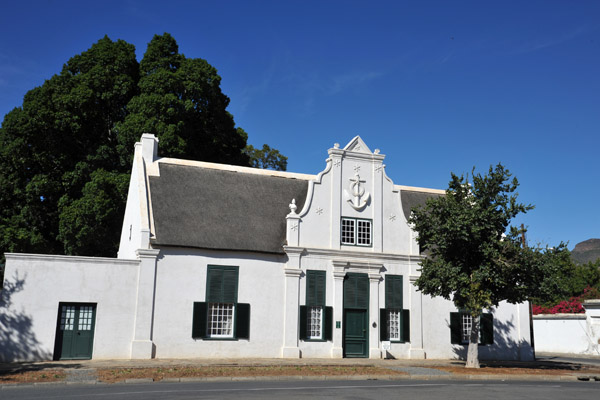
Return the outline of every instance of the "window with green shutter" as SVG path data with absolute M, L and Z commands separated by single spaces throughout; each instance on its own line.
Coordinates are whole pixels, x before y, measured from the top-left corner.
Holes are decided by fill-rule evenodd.
M 387 340 L 394 342 L 410 342 L 410 325 L 409 310 L 403 308 L 403 276 L 399 275 L 385 275 L 385 309 L 380 309 L 380 338 L 382 341 Z
M 451 342 L 453 344 L 468 344 L 472 323 L 472 317 L 469 313 L 462 311 L 458 312 L 450 312 L 450 320 Z M 480 328 L 479 345 L 486 345 L 493 344 L 493 315 L 490 313 L 482 313 L 480 316 Z
M 239 270 L 237 266 L 220 266 L 208 265 L 207 270 L 206 291 L 205 302 L 194 302 L 192 329 L 192 337 L 196 339 L 249 339 L 250 305 L 237 303 L 238 283 L 238 276 Z
M 299 335 L 300 339 L 305 340 L 325 341 L 332 339 L 332 307 L 326 307 L 326 271 L 306 270 L 306 306 L 300 306 L 300 330 Z

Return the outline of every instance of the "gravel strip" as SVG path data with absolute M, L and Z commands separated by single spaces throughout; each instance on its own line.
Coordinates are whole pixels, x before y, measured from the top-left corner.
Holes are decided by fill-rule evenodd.
M 433 368 L 415 367 L 385 367 L 391 370 L 397 371 L 404 372 L 410 375 L 427 375 L 431 376 L 444 375 L 450 375 L 450 372 L 438 370 Z
M 70 369 L 65 369 L 66 377 L 65 382 L 70 383 L 91 383 L 97 381 L 96 369 L 72 369 L 68 368 Z

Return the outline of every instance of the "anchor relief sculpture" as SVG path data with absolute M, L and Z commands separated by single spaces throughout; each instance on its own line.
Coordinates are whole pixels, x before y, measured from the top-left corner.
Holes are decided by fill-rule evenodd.
M 345 189 L 344 191 L 347 202 L 349 203 L 351 207 L 358 211 L 362 210 L 369 202 L 370 198 L 370 193 L 365 191 L 364 187 L 360 184 L 366 182 L 365 180 L 361 180 L 359 174 L 355 173 L 354 178 L 350 178 L 350 192 Z

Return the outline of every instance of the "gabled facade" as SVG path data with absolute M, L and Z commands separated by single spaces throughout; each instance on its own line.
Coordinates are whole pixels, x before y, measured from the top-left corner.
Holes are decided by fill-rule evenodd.
M 1 322 L 29 318 L 28 345 L 18 345 L 15 338 L 7 340 L 6 350 L 0 350 L 4 359 L 92 358 L 283 357 L 457 358 L 466 355 L 462 336 L 472 322 L 449 302 L 420 294 L 412 284 L 418 277 L 421 256 L 414 234 L 407 222 L 412 206 L 423 204 L 428 197 L 444 195 L 444 191 L 395 185 L 385 174 L 384 155 L 378 150 L 371 151 L 358 135 L 342 148 L 337 144 L 329 150 L 325 168 L 319 175 L 298 174 L 158 157 L 158 139 L 146 133 L 136 146 L 118 259 L 7 254 L 6 287 L 13 288 L 0 315 Z M 482 358 L 531 359 L 528 305 L 503 304 L 482 316 Z

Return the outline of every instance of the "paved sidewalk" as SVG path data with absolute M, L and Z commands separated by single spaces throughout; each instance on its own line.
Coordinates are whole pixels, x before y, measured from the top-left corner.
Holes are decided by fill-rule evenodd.
M 246 368 L 276 366 L 322 366 L 337 367 L 370 366 L 388 369 L 405 373 L 402 375 L 367 375 L 279 376 L 275 375 L 263 376 L 232 376 L 163 379 L 164 382 L 243 380 L 296 380 L 300 379 L 311 380 L 333 379 L 337 380 L 350 379 L 380 379 L 384 380 L 409 379 L 452 379 L 501 380 L 550 380 L 559 381 L 569 380 L 574 381 L 579 380 L 600 381 L 600 367 L 587 365 L 580 363 L 563 361 L 563 357 L 555 355 L 544 355 L 540 360 L 529 362 L 501 361 L 482 361 L 482 366 L 487 366 L 486 371 L 474 371 L 470 373 L 453 373 L 437 368 L 442 367 L 464 367 L 464 361 L 456 360 L 399 360 L 377 359 L 163 359 L 141 360 L 86 360 L 16 363 L 0 363 L 0 376 L 21 371 L 39 371 L 61 369 L 66 372 L 66 379 L 60 383 L 54 382 L 45 384 L 97 384 L 97 370 L 102 369 L 172 368 L 231 367 Z M 124 383 L 152 382 L 152 377 L 142 379 L 125 379 Z M 516 368 L 523 369 L 523 373 L 515 374 L 505 374 L 507 368 Z M 557 370 L 561 370 L 560 374 L 545 375 L 542 370 Z M 2 388 L 22 384 L 0 384 Z M 527 369 L 536 370 L 537 374 L 527 373 Z M 600 360 L 600 356 L 597 360 L 592 357 L 592 364 Z

